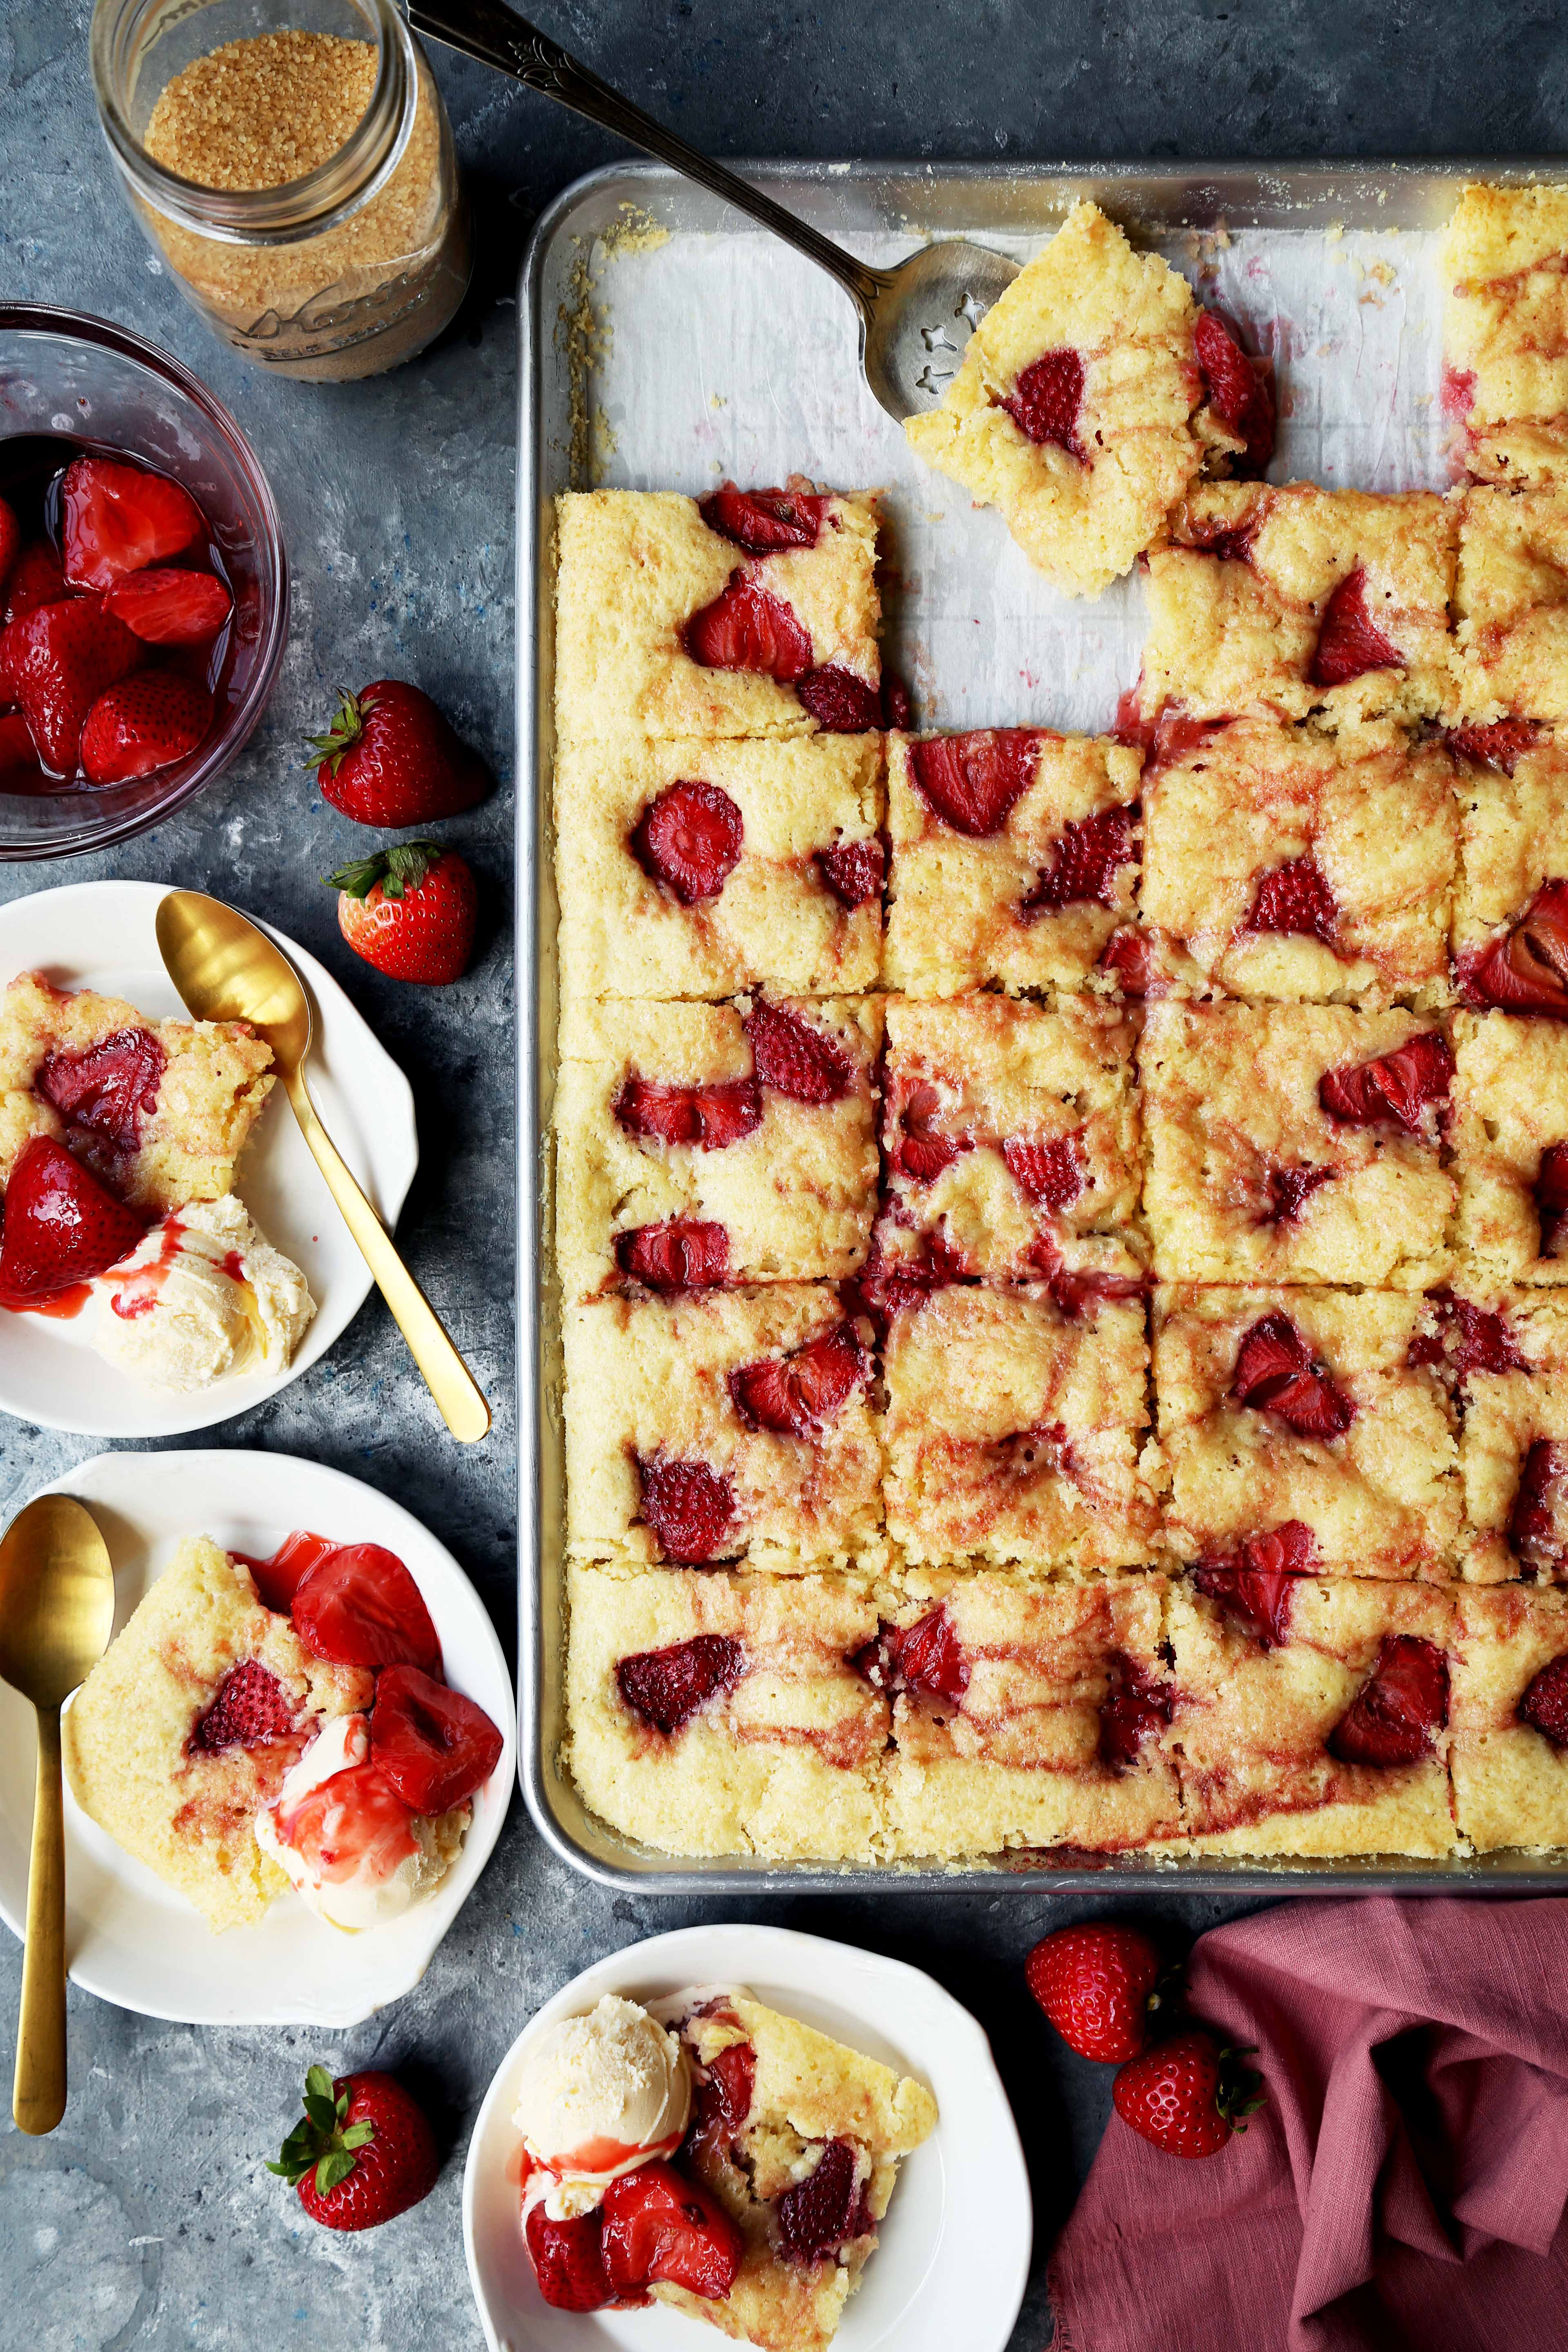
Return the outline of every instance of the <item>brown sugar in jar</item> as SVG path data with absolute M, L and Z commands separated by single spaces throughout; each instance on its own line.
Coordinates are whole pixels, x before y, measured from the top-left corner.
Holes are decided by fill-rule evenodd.
M 341 382 L 381 372 L 414 355 L 448 322 L 464 293 L 471 262 L 469 233 L 445 108 L 424 56 L 388 0 L 354 0 L 371 38 L 292 24 L 221 42 L 177 63 L 153 19 L 151 48 L 137 45 L 135 19 L 149 16 L 148 0 L 99 0 L 93 28 L 93 64 L 105 130 L 143 227 L 195 304 L 222 338 L 273 373 Z M 186 46 L 209 17 L 216 31 L 235 13 L 220 1 L 180 21 Z M 149 108 L 135 96 L 166 72 Z

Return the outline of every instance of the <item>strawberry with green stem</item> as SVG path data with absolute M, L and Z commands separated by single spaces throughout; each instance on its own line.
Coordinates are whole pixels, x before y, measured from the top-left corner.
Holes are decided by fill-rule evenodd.
M 342 691 L 338 709 L 325 732 L 307 740 L 323 796 L 355 822 L 384 828 L 400 828 L 447 818 L 473 807 L 486 795 L 489 780 L 481 763 L 458 738 L 432 699 L 420 689 L 401 681 L 374 680 L 356 695 Z
M 401 843 L 343 867 L 328 878 L 328 886 L 339 890 L 339 927 L 349 947 L 382 973 L 424 985 L 447 985 L 458 980 L 467 969 L 472 952 L 477 919 L 477 894 L 471 871 L 460 855 L 432 840 Z
M 306 2113 L 284 2141 L 279 2158 L 266 2168 L 291 2183 L 310 2218 L 338 2231 L 356 2231 L 381 2225 L 422 2200 L 435 2185 L 440 2164 L 429 2122 L 414 2099 L 390 2074 L 363 2071 L 335 2080 L 319 2064 L 309 2068 L 302 2103 Z

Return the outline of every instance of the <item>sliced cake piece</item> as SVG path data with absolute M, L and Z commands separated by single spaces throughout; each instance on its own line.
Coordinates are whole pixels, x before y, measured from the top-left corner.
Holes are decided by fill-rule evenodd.
M 1505 720 L 1496 725 L 1457 730 L 1448 738 L 1456 756 L 1461 829 L 1462 877 L 1455 908 L 1454 944 L 1456 972 L 1462 994 L 1473 1007 L 1568 1019 L 1568 730 Z
M 1465 1588 L 1458 1593 L 1458 1625 L 1453 1666 L 1450 1762 L 1459 1831 L 1481 1852 L 1505 1847 L 1558 1847 L 1568 1845 L 1568 1593 L 1513 1585 L 1485 1591 Z
M 325 1723 L 369 1706 L 374 1677 L 366 1670 L 322 1662 L 304 1648 L 288 1620 L 261 1605 L 248 1570 L 205 1536 L 186 1538 L 79 1690 L 63 1722 L 64 1761 L 72 1793 L 90 1819 L 202 1912 L 214 1930 L 255 1922 L 289 1882 L 283 1870 L 258 1847 L 253 1826 L 258 1811 L 278 1800 L 285 1776 Z
M 742 2233 L 745 2248 L 734 2284 L 721 2302 L 706 2301 L 668 2285 L 655 2286 L 655 2296 L 766 2352 L 824 2352 L 877 2244 L 901 2161 L 928 2137 L 938 2123 L 936 2102 L 925 2085 L 758 2001 L 746 1990 L 702 1987 L 655 2004 L 656 2013 L 680 2037 L 700 2084 L 697 2116 L 680 2160 L 721 2201 Z
M 1460 713 L 1468 722 L 1485 723 L 1511 719 L 1547 722 L 1568 719 L 1568 485 L 1518 491 L 1475 486 L 1463 496 L 1455 604 Z
M 33 971 L 13 980 L 0 1003 L 0 1186 L 5 1183 L 24 1144 L 35 1134 L 63 1140 L 121 1198 L 145 1210 L 164 1212 L 195 1200 L 217 1200 L 232 1191 L 236 1162 L 272 1087 L 270 1049 L 246 1022 L 150 1021 L 129 1003 L 89 990 L 63 991 Z
M 1568 481 L 1568 187 L 1558 184 L 1499 187 L 1471 183 L 1462 188 L 1443 244 L 1443 276 L 1447 292 L 1444 332 L 1446 404 L 1464 427 L 1466 466 L 1474 476 L 1511 488 Z
M 1464 1576 L 1469 1582 L 1496 1583 L 1521 1580 L 1568 1585 L 1568 1301 L 1554 1291 L 1466 1288 L 1433 1304 L 1462 1409 L 1461 1462 L 1466 1507 Z

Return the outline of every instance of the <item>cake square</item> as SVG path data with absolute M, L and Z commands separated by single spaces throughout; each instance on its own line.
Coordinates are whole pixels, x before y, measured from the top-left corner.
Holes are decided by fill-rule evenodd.
M 1514 492 L 1489 487 L 1474 487 L 1462 499 L 1455 599 L 1459 710 L 1465 719 L 1482 723 L 1512 717 L 1549 722 L 1568 719 L 1568 488 Z
M 694 2063 L 700 2088 L 698 2126 L 686 2144 L 685 2160 L 739 2225 L 745 2247 L 736 2282 L 721 2304 L 706 2304 L 677 2288 L 655 2294 L 766 2352 L 825 2352 L 877 2242 L 877 2227 L 888 2211 L 900 2160 L 927 2138 L 937 2122 L 936 2102 L 924 2085 L 761 2003 L 740 1988 L 700 1989 L 657 2007 L 677 2030 Z M 792 2210 L 780 2201 L 808 2183 L 811 2204 L 849 2215 L 851 2234 L 834 2244 L 803 2249 L 787 2234 Z
M 1461 878 L 1454 914 L 1455 971 L 1463 995 L 1478 1009 L 1492 1003 L 1516 1013 L 1568 1014 L 1568 730 L 1550 730 L 1522 722 L 1459 730 L 1451 738 L 1461 826 Z
M 883 967 L 889 984 L 911 995 L 939 996 L 993 982 L 1012 991 L 1114 989 L 1114 975 L 1097 969 L 1113 933 L 1132 916 L 1139 850 L 1139 752 L 1108 740 L 1067 736 L 1038 729 L 1003 729 L 942 737 L 889 736 L 889 819 L 892 863 Z
M 1341 1006 L 1198 1006 L 1167 1002 L 1149 1007 L 1139 1055 L 1150 1165 L 1143 1195 L 1158 1276 L 1168 1281 L 1361 1285 L 1402 1290 L 1424 1289 L 1441 1279 L 1452 1263 L 1448 1234 L 1458 1186 L 1441 1160 L 1439 1118 L 1453 1070 L 1445 1034 L 1406 1011 L 1363 1012 Z
M 1473 475 L 1513 488 L 1561 481 L 1568 477 L 1568 186 L 1500 187 L 1469 183 L 1462 189 L 1443 244 L 1443 272 L 1447 289 L 1445 316 L 1445 391 L 1449 407 L 1465 422 L 1465 465 Z
M 1455 1236 L 1462 1265 L 1479 1286 L 1568 1284 L 1568 1028 L 1558 1023 L 1492 1012 L 1480 1016 L 1460 1013 L 1452 1023 L 1456 1065 L 1448 1139 L 1460 1182 Z
M 1445 1310 L 1448 1352 L 1462 1405 L 1461 1460 L 1467 1518 L 1466 1580 L 1479 1583 L 1527 1580 L 1568 1585 L 1568 1299 L 1550 1291 L 1465 1288 Z
M 1478 1851 L 1568 1846 L 1568 1593 L 1518 1585 L 1487 1590 L 1462 1587 L 1457 1595 L 1458 1624 L 1453 1659 L 1450 1766 L 1458 1830 Z
M 911 1562 L 981 1560 L 1086 1572 L 1152 1559 L 1159 1528 L 1155 1490 L 1142 1457 L 1148 1433 L 1145 1392 L 1148 1356 L 1142 1304 L 1089 1297 L 1075 1312 L 1064 1311 L 1043 1283 L 1008 1289 L 951 1283 L 893 1306 L 885 1351 L 888 1532 Z
M 864 1318 L 848 1318 L 833 1287 L 780 1283 L 761 1290 L 706 1290 L 664 1297 L 614 1297 L 569 1309 L 564 1325 L 568 1550 L 574 1555 L 632 1562 L 696 1565 L 744 1559 L 752 1567 L 787 1570 L 879 1554 L 881 1444 L 870 1396 L 872 1328 Z
M 764 983 L 789 994 L 858 992 L 876 984 L 881 959 L 884 788 L 881 737 L 824 734 L 803 740 L 688 743 L 618 739 L 564 747 L 556 761 L 555 797 L 562 993 L 568 999 L 727 997 Z
M 252 1832 L 257 1813 L 277 1799 L 286 1774 L 326 1722 L 369 1706 L 374 1677 L 364 1669 L 325 1663 L 305 1649 L 288 1619 L 262 1606 L 247 1570 L 205 1537 L 186 1538 L 81 1686 L 62 1719 L 63 1760 L 72 1794 L 89 1818 L 201 1912 L 214 1931 L 255 1922 L 290 1882 L 279 1865 L 263 1853 Z M 237 1675 L 259 1720 L 257 1737 L 226 1738 Z
M 889 1775 L 890 1820 L 900 1853 L 946 1857 L 1061 1846 L 1107 1853 L 1180 1839 L 1180 1800 L 1174 1768 L 1166 1748 L 1171 1679 L 1162 1647 L 1165 1579 L 1157 1575 L 1035 1582 L 991 1572 L 937 1568 L 904 1576 L 908 1596 L 879 1634 L 883 1680 L 893 1694 L 894 1748 Z
M 195 1200 L 215 1200 L 232 1191 L 235 1164 L 272 1087 L 270 1048 L 246 1022 L 149 1021 L 130 1003 L 92 991 L 58 989 L 37 971 L 13 979 L 0 1003 L 0 1187 L 29 1137 L 41 1134 L 67 1143 L 117 1194 L 137 1207 L 163 1213 Z
M 849 1662 L 877 1634 L 878 1611 L 869 1583 L 832 1573 L 786 1579 L 715 1571 L 643 1570 L 573 1561 L 567 1571 L 566 1764 L 586 1806 L 616 1830 L 666 1853 L 787 1859 L 867 1859 L 886 1851 L 885 1757 L 890 1728 L 889 1703 Z
M 1184 1578 L 1171 1587 L 1164 1622 L 1174 1656 L 1170 1740 L 1178 1757 L 1185 1827 L 1198 1851 L 1237 1854 L 1446 1853 L 1456 1844 L 1447 1772 L 1448 1656 L 1454 1638 L 1455 1605 L 1451 1594 L 1425 1584 L 1286 1575 L 1262 1588 L 1236 1583 L 1215 1598 Z
M 1458 864 L 1458 830 L 1449 760 L 1436 745 L 1414 744 L 1400 727 L 1380 720 L 1334 735 L 1258 717 L 1215 728 L 1144 767 L 1144 844 L 1139 897 L 1140 919 L 1152 933 L 1151 972 L 1181 993 L 1285 1001 L 1432 1003 L 1448 999 L 1448 941 Z
M 1435 1366 L 1410 1358 L 1426 1326 L 1423 1300 L 1408 1295 L 1309 1288 L 1163 1286 L 1155 1293 L 1152 1356 L 1159 1431 L 1171 1484 L 1163 1534 L 1181 1559 L 1394 1579 L 1446 1579 L 1453 1573 L 1462 1528 L 1458 1454 L 1452 1402 Z
M 1136 1221 L 1142 1178 L 1132 1022 L 1114 1007 L 1087 999 L 1061 998 L 1053 1011 L 988 992 L 934 1003 L 896 996 L 887 1000 L 883 1097 L 884 1203 L 874 1244 L 878 1265 L 895 1274 L 902 1262 L 928 1263 L 934 1249 L 952 1273 L 1025 1283 L 1106 1255 L 1075 1247 L 1086 1236 L 1105 1236 L 1121 1245 L 1113 1268 L 1135 1281 L 1141 1270 Z
M 879 602 L 875 578 L 878 521 L 873 498 L 813 491 L 792 483 L 787 488 L 742 493 L 727 485 L 701 500 L 671 493 L 600 489 L 557 498 L 556 714 L 558 735 L 567 744 L 628 734 L 657 738 L 773 737 L 861 730 L 880 725 Z
M 918 456 L 966 488 L 979 504 L 996 507 L 1030 562 L 1068 594 L 1095 596 L 1127 570 L 1160 531 L 1165 513 L 1202 465 L 1206 451 L 1245 457 L 1248 436 L 1221 416 L 1194 345 L 1199 310 L 1188 284 L 1156 255 L 1134 252 L 1121 230 L 1091 204 L 1079 201 L 1047 246 L 1028 263 L 978 324 L 938 408 L 906 420 L 906 436 Z M 1242 407 L 1256 406 L 1253 372 L 1217 320 L 1208 331 L 1225 343 L 1245 384 Z M 1266 458 L 1272 439 L 1272 400 L 1264 394 Z
M 873 1083 L 882 1029 L 881 1000 L 755 1000 L 723 1005 L 616 1002 L 583 1006 L 567 1031 L 556 1087 L 557 1245 L 562 1283 L 569 1299 L 635 1283 L 658 1291 L 734 1282 L 837 1280 L 853 1274 L 865 1259 L 874 1212 L 878 1163 Z
M 1385 714 L 1409 721 L 1441 717 L 1455 701 L 1448 615 L 1455 576 L 1457 511 L 1436 494 L 1329 491 L 1310 483 L 1196 485 L 1170 518 L 1170 541 L 1149 554 L 1145 587 L 1151 626 L 1136 695 L 1143 722 L 1151 727 L 1169 704 L 1201 720 L 1229 719 L 1256 709 L 1296 720 L 1316 711 L 1335 722 Z

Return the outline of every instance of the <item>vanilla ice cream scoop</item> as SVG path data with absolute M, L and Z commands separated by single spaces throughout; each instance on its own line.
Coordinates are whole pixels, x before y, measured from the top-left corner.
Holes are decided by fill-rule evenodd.
M 656 2158 L 671 2156 L 684 2137 L 691 2108 L 693 2086 L 682 2045 L 637 2004 L 606 1993 L 591 2012 L 560 2021 L 535 2039 L 523 2060 L 513 2118 L 531 2161 L 555 2176 L 561 2189 L 557 2219 L 595 2201 L 608 2181 Z
M 286 1370 L 300 1339 L 317 1309 L 300 1268 L 260 1236 L 239 1199 L 227 1194 L 216 1202 L 190 1202 L 153 1226 L 134 1253 L 106 1279 L 111 1293 L 94 1344 L 106 1359 L 149 1385 L 179 1391 L 196 1391 L 231 1373 L 254 1369 L 277 1376 Z
M 258 1846 L 280 1865 L 309 1906 L 334 1926 L 352 1931 L 365 1930 L 398 1916 L 438 1885 L 459 1849 L 472 1812 L 467 1802 L 437 1817 L 418 1814 L 406 1806 L 370 1762 L 369 1718 L 358 1712 L 335 1718 L 325 1727 L 286 1776 L 275 1804 L 260 1811 L 253 1827 Z

